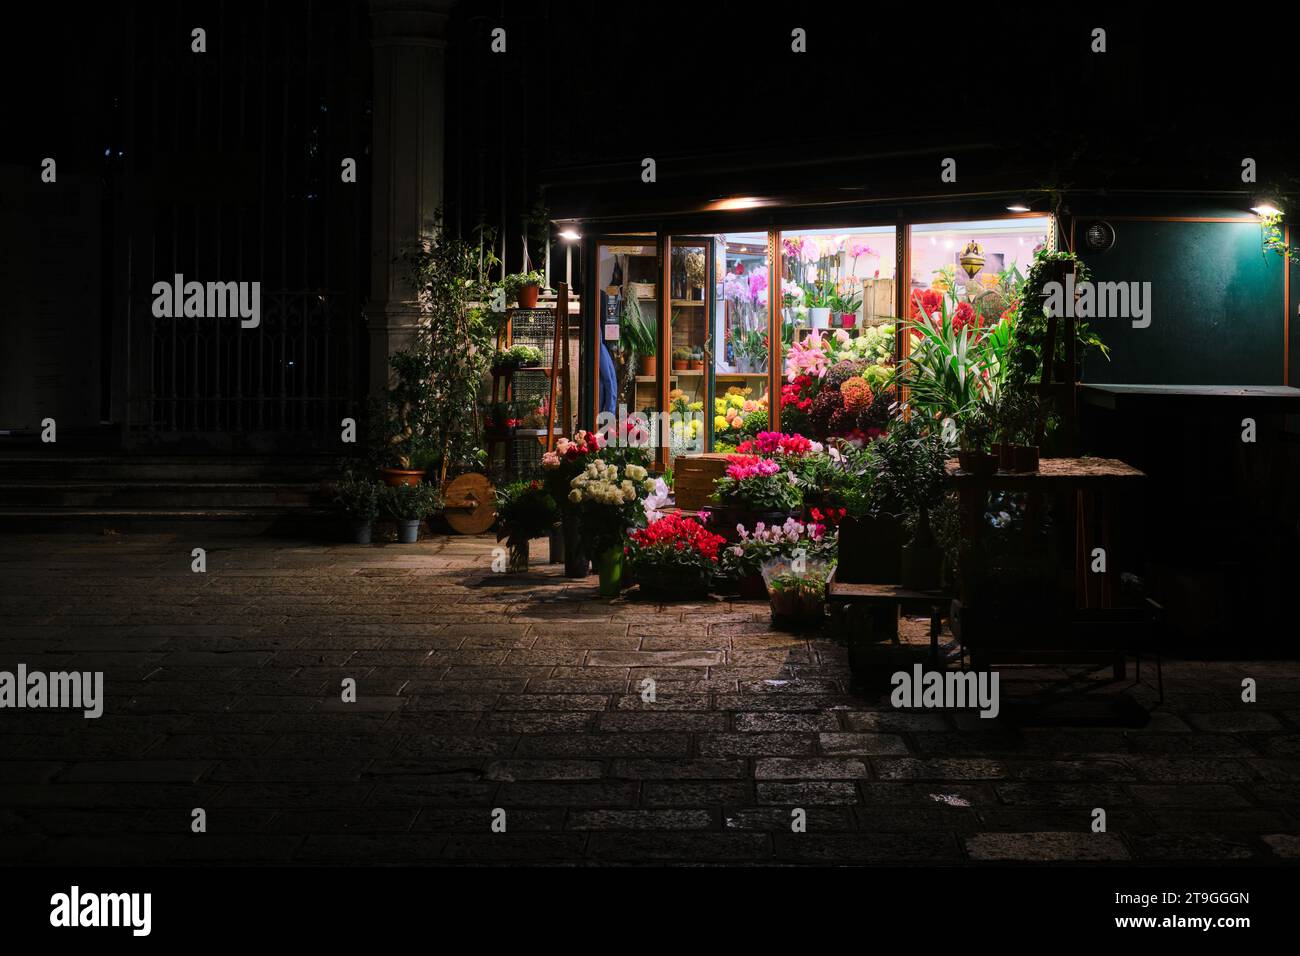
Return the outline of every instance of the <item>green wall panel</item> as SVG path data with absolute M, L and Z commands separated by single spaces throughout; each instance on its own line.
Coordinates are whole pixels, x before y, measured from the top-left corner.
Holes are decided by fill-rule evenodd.
M 1184 384 L 1282 384 L 1283 369 L 1283 261 L 1274 254 L 1262 255 L 1260 226 L 1256 223 L 1123 221 L 1110 220 L 1117 234 L 1114 246 L 1103 254 L 1082 255 L 1098 281 L 1151 282 L 1150 327 L 1136 330 L 1127 319 L 1093 319 L 1091 323 L 1111 349 L 1111 361 L 1090 357 L 1083 370 L 1084 381 L 1127 383 Z

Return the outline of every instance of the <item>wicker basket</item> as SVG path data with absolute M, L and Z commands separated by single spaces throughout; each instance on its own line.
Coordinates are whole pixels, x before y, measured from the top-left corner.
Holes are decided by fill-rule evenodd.
M 678 508 L 685 511 L 698 511 L 709 502 L 715 488 L 715 481 L 723 476 L 729 455 L 720 453 L 709 453 L 699 455 L 679 456 L 673 461 L 675 503 Z
M 656 287 L 654 283 L 633 282 L 629 284 L 632 293 L 641 299 L 654 299 L 656 296 Z

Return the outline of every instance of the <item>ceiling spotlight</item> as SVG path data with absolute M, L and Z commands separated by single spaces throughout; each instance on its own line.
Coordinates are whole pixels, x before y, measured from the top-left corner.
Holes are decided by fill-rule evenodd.
M 560 238 L 570 242 L 581 240 L 581 235 L 573 229 L 561 229 L 558 234 Z
M 754 208 L 763 205 L 763 200 L 757 197 L 737 197 L 722 199 L 714 202 L 708 207 L 712 210 L 734 210 Z
M 1031 211 L 1030 207 L 1026 204 L 1022 202 L 1015 202 L 1006 207 L 1007 210 L 1014 213 L 1026 213 Z

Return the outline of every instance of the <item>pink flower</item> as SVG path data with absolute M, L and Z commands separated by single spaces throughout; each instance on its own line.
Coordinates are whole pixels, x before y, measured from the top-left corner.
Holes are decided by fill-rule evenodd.
M 822 338 L 819 331 L 814 330 L 811 334 L 801 341 L 796 341 L 787 353 L 785 371 L 788 382 L 794 382 L 802 373 L 820 378 L 824 376 L 829 366 L 829 359 L 831 351 L 829 340 Z
M 758 477 L 769 477 L 780 473 L 780 466 L 774 461 L 756 456 L 742 455 L 732 455 L 727 457 L 729 463 L 725 472 L 727 477 L 737 481 Z

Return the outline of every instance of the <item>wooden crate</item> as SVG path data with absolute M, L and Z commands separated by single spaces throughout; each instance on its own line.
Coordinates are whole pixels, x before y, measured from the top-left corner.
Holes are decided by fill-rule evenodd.
M 723 476 L 729 455 L 721 453 L 708 453 L 699 455 L 679 456 L 673 460 L 674 490 L 676 507 L 688 511 L 696 511 L 710 502 L 716 480 Z

